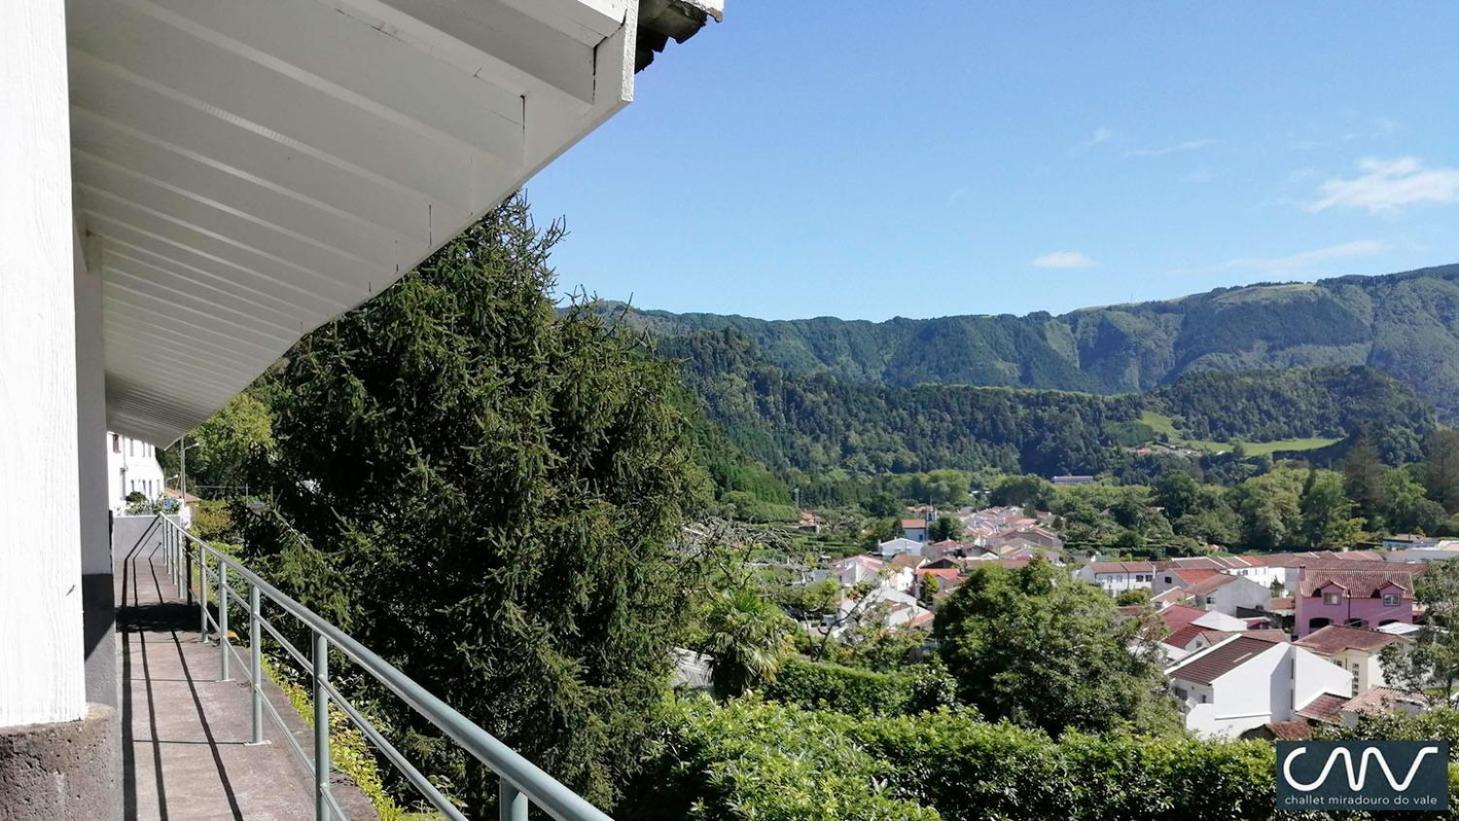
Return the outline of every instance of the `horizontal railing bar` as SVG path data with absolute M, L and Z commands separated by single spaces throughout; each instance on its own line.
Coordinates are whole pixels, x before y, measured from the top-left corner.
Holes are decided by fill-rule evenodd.
M 261 702 L 268 711 L 284 737 L 299 758 L 305 764 L 312 777 L 313 769 L 313 763 L 311 758 L 303 749 L 270 699 L 266 698 Z
M 246 669 L 249 667 L 248 661 L 239 653 L 238 645 L 232 642 L 228 642 L 226 646 L 231 653 L 234 659 L 238 661 L 240 665 Z M 243 679 L 251 684 L 253 683 L 249 673 L 246 671 L 243 675 Z
M 313 672 L 313 666 L 312 661 L 307 659 L 271 624 L 265 619 L 260 616 L 260 624 L 275 640 L 279 642 L 300 665 L 312 676 Z
M 330 684 L 326 683 L 324 687 L 332 699 L 355 725 L 370 741 L 421 793 L 433 805 L 453 821 L 468 821 L 453 804 L 380 733 L 377 728 Z
M 331 819 L 340 819 L 343 821 L 347 821 L 347 816 L 337 802 L 332 790 L 326 790 L 324 793 L 325 800 L 329 805 L 331 809 Z
M 435 726 L 527 796 L 530 801 L 558 821 L 611 821 L 610 817 L 460 713 L 343 631 L 302 605 L 238 562 L 182 528 L 177 528 L 180 533 L 251 584 L 257 585 L 263 594 L 320 635 Z
M 248 601 L 239 594 L 230 586 L 225 586 L 225 589 L 230 597 L 240 606 L 246 609 L 249 607 Z

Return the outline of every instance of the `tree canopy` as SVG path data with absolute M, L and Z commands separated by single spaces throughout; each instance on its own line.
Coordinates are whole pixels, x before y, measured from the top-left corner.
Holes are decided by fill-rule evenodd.
M 683 576 L 692 569 L 671 543 L 705 483 L 686 442 L 684 419 L 673 399 L 674 369 L 647 356 L 638 337 L 581 306 L 559 314 L 548 295 L 553 280 L 546 259 L 562 228 L 536 229 L 522 200 L 512 198 L 374 299 L 303 338 L 271 377 L 275 448 L 253 475 L 290 531 L 268 517 L 253 523 L 271 536 L 249 540 L 256 561 L 302 602 L 339 618 L 351 633 L 471 719 L 597 803 L 610 804 L 635 767 L 651 716 L 663 694 L 687 607 Z M 476 762 L 453 751 L 396 699 L 366 688 L 363 700 L 379 707 L 389 725 L 416 731 L 427 771 L 448 773 L 471 814 L 486 814 L 495 803 L 496 780 Z
M 979 568 L 938 609 L 933 630 L 943 659 L 957 683 L 960 699 L 991 719 L 1006 719 L 1058 735 L 1068 729 L 1099 731 L 1120 727 L 1167 729 L 1179 723 L 1174 703 L 1167 694 L 1155 648 L 1139 639 L 1139 621 L 1121 617 L 1112 599 L 1093 586 L 1069 583 L 1056 568 L 1037 560 L 1022 569 Z

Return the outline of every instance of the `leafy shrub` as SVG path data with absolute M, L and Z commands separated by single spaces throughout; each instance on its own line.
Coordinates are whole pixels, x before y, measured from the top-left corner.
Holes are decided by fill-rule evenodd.
M 198 538 L 209 542 L 226 539 L 236 542 L 236 535 L 233 530 L 231 517 L 228 509 L 230 502 L 215 500 L 198 501 L 193 505 L 191 530 Z
M 722 707 L 702 696 L 670 703 L 667 713 L 668 731 L 657 747 L 658 756 L 615 814 L 625 819 L 754 819 L 758 821 L 840 821 L 844 819 L 876 819 L 882 821 L 932 821 L 940 817 L 935 811 L 892 796 L 887 785 L 897 775 L 891 763 L 879 760 L 851 741 L 849 732 L 857 719 L 844 714 L 803 710 L 799 707 L 762 701 L 755 696 L 737 699 Z
M 1202 741 L 1182 735 L 1156 736 L 1067 732 L 1056 742 L 1041 730 L 983 721 L 970 711 L 946 708 L 913 716 L 877 716 L 811 711 L 750 696 L 718 706 L 703 696 L 670 704 L 665 738 L 656 746 L 655 764 L 638 793 L 617 810 L 619 818 L 831 819 L 945 819 L 963 821 L 1083 821 L 1269 819 L 1275 818 L 1275 759 L 1272 744 L 1262 741 Z M 1282 818 L 1326 819 L 1328 815 L 1283 813 Z
M 795 659 L 783 664 L 776 679 L 765 687 L 766 698 L 810 709 L 823 709 L 852 714 L 866 713 L 891 715 L 921 712 L 952 703 L 954 683 L 942 668 L 924 666 L 916 672 L 877 672 L 830 663 Z

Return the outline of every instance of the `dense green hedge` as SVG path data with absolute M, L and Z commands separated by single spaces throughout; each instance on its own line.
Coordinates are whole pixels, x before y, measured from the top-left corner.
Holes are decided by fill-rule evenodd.
M 952 703 L 954 699 L 954 683 L 942 668 L 926 666 L 915 672 L 878 672 L 830 663 L 794 659 L 784 663 L 775 680 L 766 685 L 765 694 L 770 699 L 810 709 L 825 709 L 848 713 L 867 713 L 894 715 L 921 712 Z
M 1201 741 L 1181 736 L 1152 737 L 1117 734 L 1094 736 L 1071 732 L 1056 741 L 1040 731 L 984 722 L 972 713 L 949 708 L 914 716 L 878 716 L 812 711 L 751 696 L 719 705 L 702 696 L 670 704 L 666 732 L 643 783 L 615 812 L 623 819 L 812 819 L 957 819 L 961 821 L 1029 821 L 1077 819 L 1084 821 L 1274 819 L 1274 748 L 1266 741 Z M 1329 815 L 1282 814 L 1281 819 L 1326 819 Z

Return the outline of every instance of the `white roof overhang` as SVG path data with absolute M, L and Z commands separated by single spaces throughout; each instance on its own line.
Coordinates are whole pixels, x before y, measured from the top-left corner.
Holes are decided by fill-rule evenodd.
M 177 439 L 242 389 L 304 334 L 377 293 L 511 193 L 536 171 L 632 100 L 638 2 L 634 0 L 67 0 L 73 178 L 77 223 L 88 268 L 102 277 L 108 424 L 113 430 L 162 445 Z

